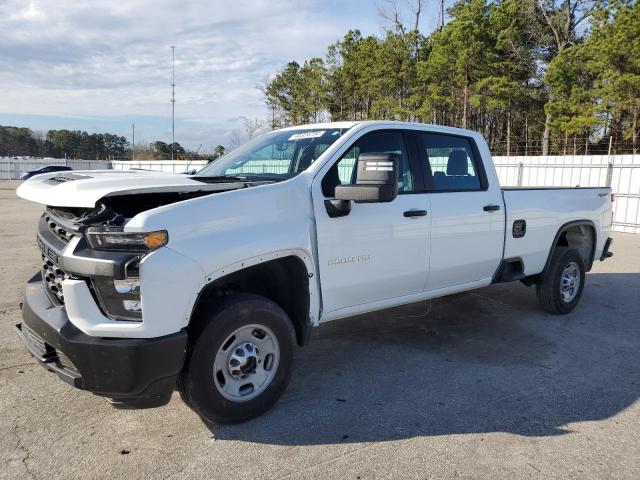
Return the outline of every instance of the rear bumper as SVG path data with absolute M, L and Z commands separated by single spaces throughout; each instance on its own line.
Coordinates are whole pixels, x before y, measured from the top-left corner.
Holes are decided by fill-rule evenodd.
M 27 349 L 45 368 L 56 373 L 61 379 L 77 388 L 89 391 L 99 395 L 113 398 L 116 404 L 123 406 L 158 406 L 167 403 L 175 386 L 176 379 L 183 366 L 188 334 L 183 330 L 173 334 L 155 338 L 142 339 L 124 338 L 103 338 L 86 335 L 71 323 L 64 308 L 54 306 L 44 290 L 42 278 L 39 273 L 28 282 L 23 307 L 23 323 L 16 326 L 16 331 Z
M 600 261 L 604 261 L 604 260 L 613 256 L 613 252 L 610 251 L 610 248 L 613 243 L 613 238 L 609 237 L 608 237 L 603 248 L 603 250 L 602 254 L 600 258 Z

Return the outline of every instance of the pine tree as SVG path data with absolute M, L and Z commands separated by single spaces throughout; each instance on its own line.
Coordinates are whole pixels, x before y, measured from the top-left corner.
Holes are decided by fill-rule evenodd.
M 592 34 L 586 43 L 585 48 L 590 58 L 588 65 L 592 75 L 596 76 L 595 81 L 598 113 L 610 121 L 616 140 L 631 140 L 633 153 L 638 153 L 638 145 L 640 106 L 640 3 L 632 1 L 618 0 L 598 10 L 594 17 Z

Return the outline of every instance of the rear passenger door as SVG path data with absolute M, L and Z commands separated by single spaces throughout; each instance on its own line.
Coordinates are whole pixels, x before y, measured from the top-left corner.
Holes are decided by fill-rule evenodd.
M 489 283 L 501 260 L 504 237 L 504 214 L 501 190 L 494 185 L 490 188 L 490 183 L 477 147 L 473 138 L 447 134 L 415 131 L 413 137 L 416 154 L 423 168 L 426 188 L 429 196 L 431 223 L 431 240 L 430 273 L 425 289 L 430 291 L 462 285 L 473 282 Z

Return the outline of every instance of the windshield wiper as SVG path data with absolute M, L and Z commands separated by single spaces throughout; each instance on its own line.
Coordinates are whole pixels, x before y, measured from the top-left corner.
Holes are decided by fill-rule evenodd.
M 254 174 L 252 179 L 248 176 L 235 176 L 231 175 L 213 176 L 201 176 L 197 175 L 189 177 L 194 180 L 203 182 L 204 183 L 229 183 L 233 182 L 252 183 L 270 183 L 284 180 L 282 178 L 274 177 L 263 177 L 257 174 Z
M 287 180 L 292 177 L 271 176 L 268 174 L 250 174 L 252 177 L 252 181 L 257 182 L 257 181 L 264 182 L 278 182 L 282 181 Z

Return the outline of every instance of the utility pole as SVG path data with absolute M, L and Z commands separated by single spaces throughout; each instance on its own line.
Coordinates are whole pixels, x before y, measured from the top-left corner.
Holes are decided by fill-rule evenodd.
M 171 100 L 172 110 L 172 121 L 171 119 L 172 127 L 172 136 L 171 155 L 171 159 L 174 160 L 175 128 L 175 46 L 171 46 L 172 52 L 172 96 Z
M 132 160 L 135 161 L 135 125 L 133 122 L 132 127 Z

